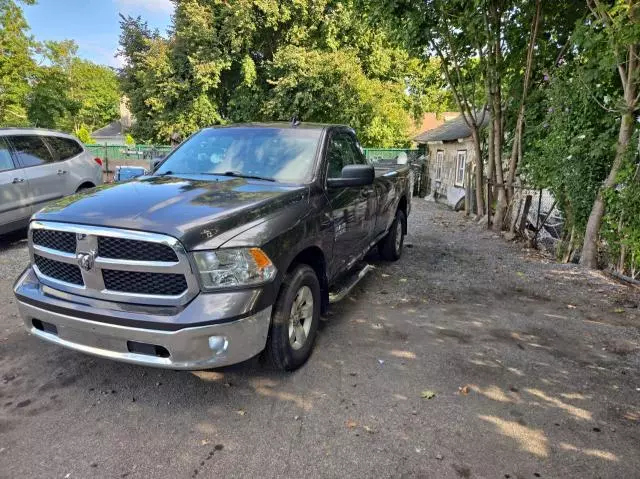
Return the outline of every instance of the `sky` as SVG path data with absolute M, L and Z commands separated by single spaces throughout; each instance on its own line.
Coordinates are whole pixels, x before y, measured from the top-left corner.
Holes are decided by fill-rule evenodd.
M 73 39 L 77 43 L 79 56 L 97 63 L 117 67 L 122 65 L 121 60 L 113 56 L 118 48 L 119 28 L 119 13 L 135 16 L 140 15 L 146 20 L 151 28 L 159 28 L 163 34 L 169 25 L 173 6 L 171 0 L 38 0 L 38 4 L 31 6 L 23 6 L 24 14 L 37 41 Z

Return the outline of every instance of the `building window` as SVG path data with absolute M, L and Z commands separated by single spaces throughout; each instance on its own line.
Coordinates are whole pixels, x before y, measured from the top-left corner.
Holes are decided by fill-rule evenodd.
M 455 184 L 457 186 L 464 186 L 465 171 L 467 154 L 467 150 L 458 150 L 457 153 Z
M 442 150 L 437 150 L 436 155 L 436 168 L 435 179 L 437 180 L 441 180 L 444 158 L 444 151 Z

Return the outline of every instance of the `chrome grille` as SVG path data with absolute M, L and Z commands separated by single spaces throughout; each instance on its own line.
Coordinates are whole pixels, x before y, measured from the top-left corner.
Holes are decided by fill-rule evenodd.
M 51 230 L 33 230 L 33 243 L 37 245 L 56 250 L 71 253 L 76 253 L 76 236 L 74 233 Z
M 166 305 L 184 305 L 199 292 L 198 282 L 193 272 L 186 252 L 178 240 L 169 236 L 146 232 L 52 222 L 31 221 L 29 239 L 30 252 L 35 271 L 42 283 L 59 290 L 100 299 L 141 304 Z
M 60 281 L 82 286 L 84 284 L 81 272 L 79 267 L 74 265 L 49 259 L 35 254 L 35 264 L 40 272 L 45 275 Z
M 187 290 L 187 284 L 185 280 L 184 275 L 126 271 L 122 271 L 103 269 L 102 272 L 104 280 L 105 286 L 108 290 L 124 292 L 129 292 L 141 294 L 164 295 L 176 296 L 181 294 Z
M 109 237 L 101 237 L 98 238 L 98 255 L 105 258 L 122 259 L 144 261 L 153 261 L 176 262 L 178 261 L 176 254 L 171 247 L 164 244 L 121 238 Z

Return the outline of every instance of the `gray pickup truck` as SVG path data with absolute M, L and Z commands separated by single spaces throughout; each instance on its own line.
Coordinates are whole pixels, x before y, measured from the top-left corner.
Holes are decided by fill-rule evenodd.
M 30 222 L 29 241 L 31 264 L 18 279 L 14 289 L 27 330 L 41 339 L 93 355 L 143 365 L 176 369 L 205 369 L 241 362 L 263 351 L 276 367 L 290 371 L 302 365 L 312 352 L 320 315 L 363 271 L 356 268 L 375 245 L 383 259 L 394 261 L 401 255 L 412 193 L 412 174 L 409 166 L 378 170 L 368 164 L 352 128 L 337 125 L 272 123 L 206 128 L 193 135 L 169 155 L 151 174 L 126 183 L 102 185 L 83 195 L 72 196 L 37 213 Z

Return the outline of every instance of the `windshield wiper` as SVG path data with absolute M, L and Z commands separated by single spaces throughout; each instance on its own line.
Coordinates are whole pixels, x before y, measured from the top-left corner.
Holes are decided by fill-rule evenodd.
M 227 171 L 223 173 L 206 173 L 212 175 L 217 175 L 249 179 L 254 179 L 268 181 L 272 182 L 276 182 L 275 178 L 266 177 L 255 175 L 244 174 L 240 172 L 236 171 Z

